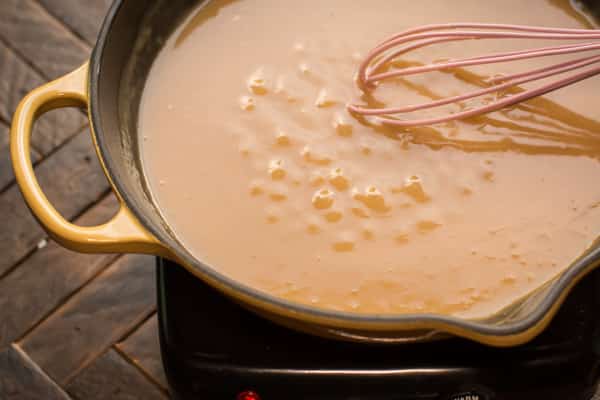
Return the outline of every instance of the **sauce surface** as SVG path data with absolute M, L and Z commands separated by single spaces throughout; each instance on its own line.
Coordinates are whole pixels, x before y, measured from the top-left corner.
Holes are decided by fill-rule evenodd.
M 597 77 L 512 108 L 470 120 L 402 131 L 355 118 L 344 109 L 347 102 L 361 100 L 353 78 L 362 55 L 387 36 L 416 25 L 461 21 L 591 28 L 591 22 L 564 1 L 498 1 L 462 0 L 451 2 L 436 0 L 350 2 L 346 0 L 309 0 L 301 2 L 274 0 L 215 0 L 199 8 L 170 38 L 152 67 L 142 99 L 139 128 L 144 166 L 153 197 L 177 236 L 195 256 L 231 278 L 275 296 L 323 308 L 355 312 L 389 314 L 429 312 L 476 318 L 495 312 L 557 275 L 594 243 L 600 229 L 600 109 L 597 102 L 600 84 Z M 429 74 L 390 82 L 377 90 L 377 100 L 386 105 L 397 105 L 455 94 L 478 86 L 492 74 L 513 72 L 545 62 L 536 62 L 495 65 L 446 73 Z M 406 62 L 421 63 L 440 57 L 491 53 L 515 48 L 516 42 L 481 41 L 446 45 L 406 56 Z M 538 47 L 546 43 L 521 41 L 517 46 Z

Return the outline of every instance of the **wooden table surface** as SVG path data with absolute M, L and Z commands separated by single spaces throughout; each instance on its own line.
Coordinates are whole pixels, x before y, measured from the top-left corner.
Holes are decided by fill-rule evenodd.
M 79 66 L 88 58 L 96 39 L 97 32 L 111 0 L 0 0 L 0 400 L 133 399 L 168 399 L 168 392 L 159 355 L 157 331 L 154 260 L 149 256 L 85 255 L 69 252 L 48 239 L 23 202 L 10 166 L 8 146 L 8 127 L 17 104 L 28 91 Z M 32 143 L 37 175 L 49 198 L 66 217 L 81 224 L 98 223 L 110 217 L 116 211 L 116 204 L 92 147 L 85 114 L 81 110 L 53 111 L 41 119 L 35 128 Z
M 79 66 L 88 58 L 102 20 L 111 0 L 0 0 L 0 349 L 0 400 L 97 400 L 168 399 L 168 391 L 159 355 L 155 298 L 154 261 L 152 257 L 133 255 L 83 255 L 68 251 L 51 241 L 29 212 L 15 184 L 8 153 L 8 127 L 17 104 L 28 91 Z M 116 210 L 116 204 L 93 150 L 84 112 L 72 109 L 52 112 L 41 119 L 35 129 L 32 142 L 37 175 L 49 198 L 66 217 L 80 224 L 93 224 L 108 219 Z

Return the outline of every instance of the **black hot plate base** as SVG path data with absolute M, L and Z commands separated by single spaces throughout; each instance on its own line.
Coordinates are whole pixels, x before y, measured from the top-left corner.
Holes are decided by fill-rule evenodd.
M 458 339 L 421 344 L 389 346 L 346 343 L 318 338 L 295 332 L 271 323 L 239 307 L 174 263 L 157 259 L 158 299 L 161 348 L 165 370 L 175 399 L 237 400 L 379 400 L 530 400 L 534 399 L 587 400 L 592 398 L 598 377 L 600 354 L 600 271 L 591 274 L 579 283 L 546 331 L 530 343 L 514 348 L 497 349 Z M 239 396 L 249 389 L 260 397 Z

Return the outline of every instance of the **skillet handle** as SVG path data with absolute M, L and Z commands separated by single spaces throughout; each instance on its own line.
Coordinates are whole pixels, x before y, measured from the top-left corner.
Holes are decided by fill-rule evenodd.
M 76 251 L 90 253 L 98 252 L 143 253 L 165 255 L 166 250 L 154 236 L 147 232 L 130 212 L 120 197 L 120 209 L 112 219 L 104 224 L 91 227 L 82 227 L 71 223 L 62 217 L 46 197 L 36 178 L 30 155 L 30 142 L 33 124 L 44 113 L 57 108 L 70 107 L 87 107 L 88 101 L 87 85 L 88 75 L 88 63 L 58 79 L 33 90 L 21 101 L 15 113 L 11 129 L 10 145 L 12 161 L 16 180 L 27 204 L 36 218 L 53 239 L 65 247 Z

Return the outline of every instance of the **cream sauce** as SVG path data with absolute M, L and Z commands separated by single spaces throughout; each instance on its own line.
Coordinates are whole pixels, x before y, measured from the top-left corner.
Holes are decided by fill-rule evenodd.
M 386 1 L 309 0 L 301 2 L 274 0 L 216 0 L 198 9 L 170 38 L 152 67 L 142 100 L 139 127 L 144 165 L 154 198 L 177 236 L 195 255 L 229 277 L 281 298 L 328 309 L 387 314 L 430 312 L 477 318 L 498 310 L 562 272 L 596 240 L 600 227 L 600 135 L 599 78 L 594 78 L 510 109 L 466 121 L 401 131 L 354 119 L 345 109 L 346 103 L 361 98 L 352 78 L 362 55 L 388 35 L 422 24 L 462 21 L 577 27 L 591 26 L 565 1 L 502 1 L 456 0 Z M 386 106 L 458 93 L 478 85 L 485 76 L 519 70 L 524 64 L 486 66 L 450 74 L 430 74 L 385 84 L 376 94 Z M 406 61 L 423 62 L 440 57 L 488 53 L 516 47 L 514 42 L 484 41 L 446 45 L 406 56 Z M 520 41 L 519 46 L 534 47 L 545 43 Z

